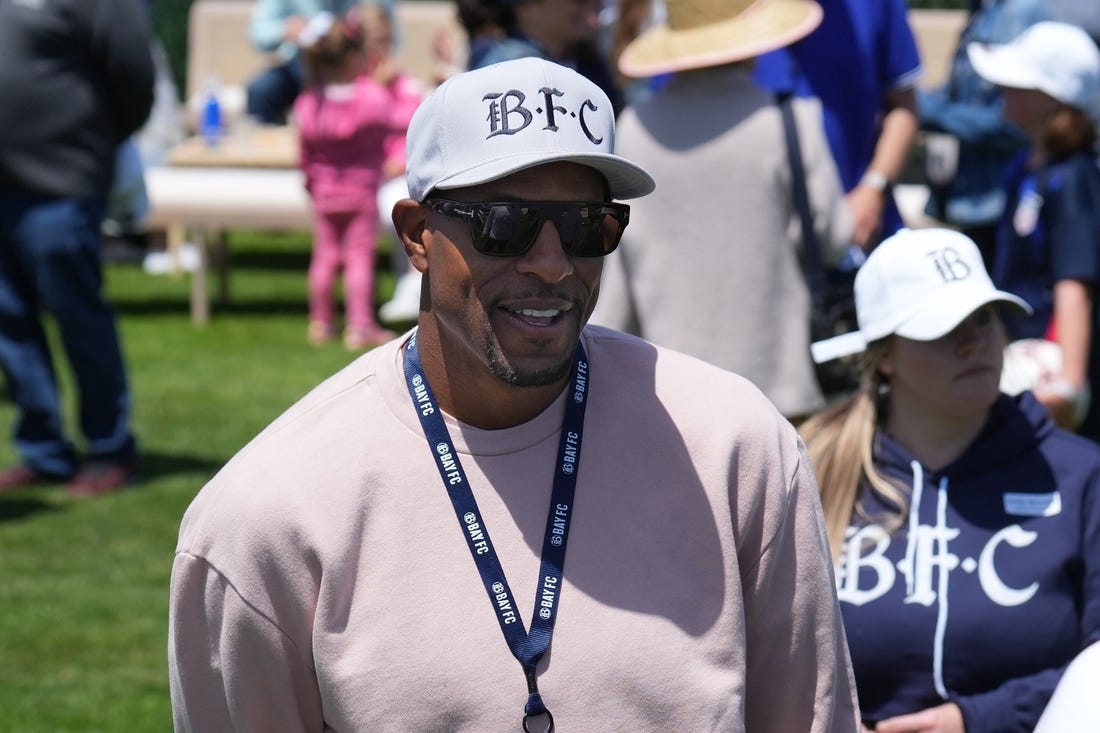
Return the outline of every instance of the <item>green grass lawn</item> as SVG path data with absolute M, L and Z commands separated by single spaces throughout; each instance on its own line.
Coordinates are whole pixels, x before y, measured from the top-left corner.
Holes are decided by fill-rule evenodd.
M 205 481 L 247 441 L 300 396 L 354 357 L 337 343 L 318 349 L 305 345 L 308 235 L 239 232 L 231 235 L 232 285 L 230 304 L 216 309 L 208 326 L 196 329 L 188 320 L 188 277 L 147 276 L 138 263 L 107 266 L 107 291 L 117 310 L 133 390 L 135 428 L 141 447 L 142 482 L 132 490 L 94 500 L 70 501 L 58 485 L 0 495 L 0 731 L 41 732 L 80 731 L 171 731 L 166 661 L 168 580 L 181 514 Z M 66 363 L 55 350 L 71 421 L 76 401 Z M 387 297 L 393 288 L 386 255 L 380 257 L 379 293 Z M 10 465 L 16 458 L 6 434 L 0 442 L 0 466 Z M 0 423 L 7 432 L 15 413 L 7 401 L 0 402 Z

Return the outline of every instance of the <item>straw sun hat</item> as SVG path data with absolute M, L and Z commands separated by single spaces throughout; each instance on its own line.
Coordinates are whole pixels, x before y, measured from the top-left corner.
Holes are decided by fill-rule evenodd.
M 822 8 L 813 0 L 666 0 L 667 22 L 648 29 L 625 48 L 618 62 L 620 72 L 631 77 L 644 77 L 665 73 L 720 65 L 751 58 L 790 44 L 807 35 L 819 25 L 823 16 Z

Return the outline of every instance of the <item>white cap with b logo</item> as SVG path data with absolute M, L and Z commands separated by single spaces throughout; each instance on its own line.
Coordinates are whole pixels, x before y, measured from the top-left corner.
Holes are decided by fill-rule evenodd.
M 868 257 L 856 276 L 854 290 L 859 330 L 812 344 L 811 349 L 814 360 L 819 363 L 863 351 L 868 344 L 892 334 L 919 341 L 931 341 L 946 335 L 977 309 L 991 302 L 1006 302 L 1031 313 L 1030 307 L 1018 296 L 996 289 L 986 271 L 978 248 L 971 239 L 954 230 L 931 228 L 927 229 L 903 229 L 881 243 Z

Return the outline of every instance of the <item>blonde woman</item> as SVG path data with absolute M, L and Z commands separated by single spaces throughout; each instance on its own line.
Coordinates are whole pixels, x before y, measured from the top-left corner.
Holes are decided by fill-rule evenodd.
M 1031 392 L 1012 398 L 998 392 L 1005 338 L 1000 307 L 1029 311 L 1023 300 L 993 287 L 975 243 L 952 229 L 901 230 L 871 253 L 854 282 L 860 331 L 815 345 L 815 359 L 864 352 L 863 382 L 856 394 L 806 422 L 801 429 L 813 459 L 837 569 L 837 584 L 865 725 L 876 732 L 999 733 L 1032 731 L 1066 665 L 1090 642 L 1100 639 L 1100 446 L 1056 427 Z

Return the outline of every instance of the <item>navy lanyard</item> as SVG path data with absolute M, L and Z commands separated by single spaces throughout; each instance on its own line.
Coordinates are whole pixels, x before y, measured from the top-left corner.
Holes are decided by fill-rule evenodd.
M 409 392 L 437 466 L 504 636 L 512 652 L 523 668 L 530 695 L 524 708 L 523 729 L 528 731 L 528 718 L 546 715 L 549 720 L 549 732 L 554 730 L 553 718 L 538 692 L 536 667 L 550 644 L 563 582 L 565 553 L 572 512 L 587 396 L 588 364 L 583 345 L 578 342 L 564 415 L 550 507 L 544 538 L 538 587 L 529 633 L 525 630 L 514 599 L 443 418 L 421 366 L 415 331 L 405 346 L 404 372 Z

